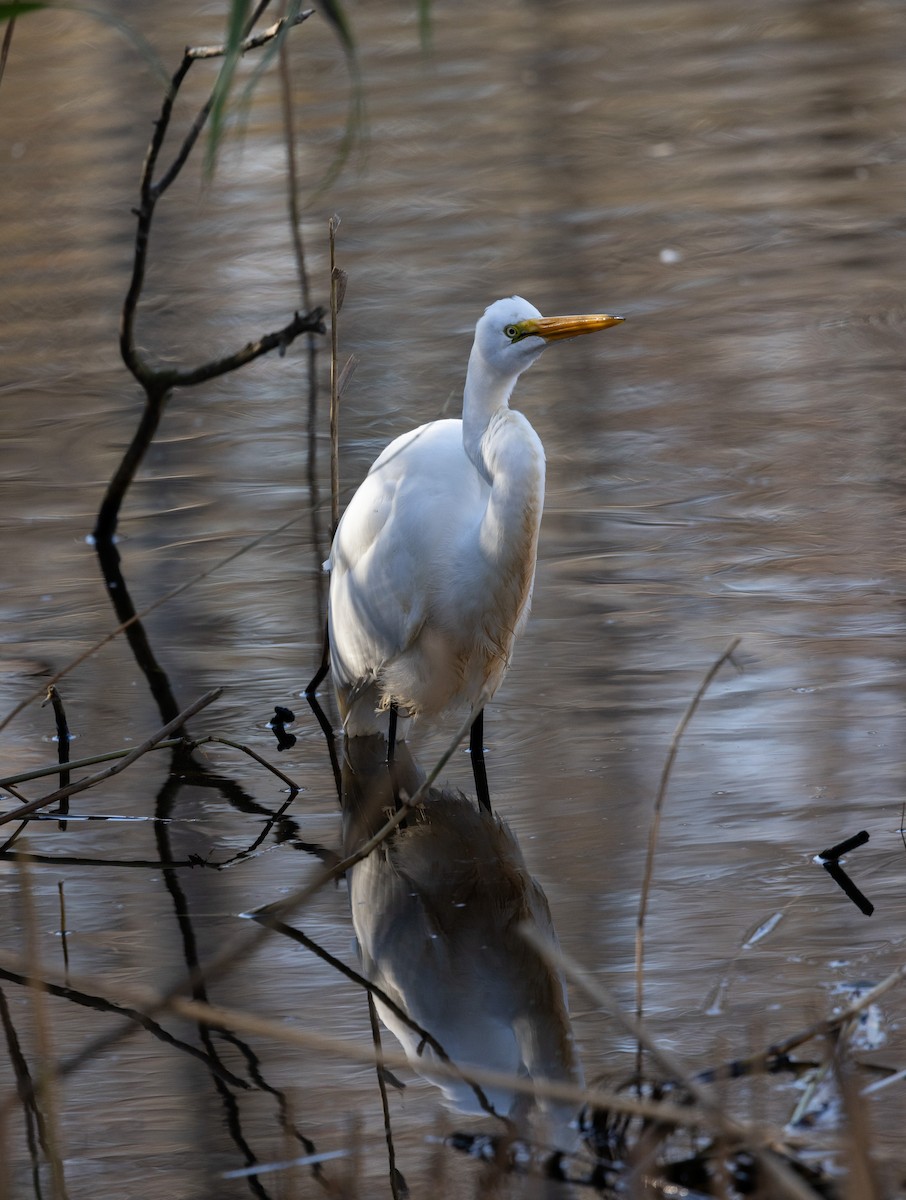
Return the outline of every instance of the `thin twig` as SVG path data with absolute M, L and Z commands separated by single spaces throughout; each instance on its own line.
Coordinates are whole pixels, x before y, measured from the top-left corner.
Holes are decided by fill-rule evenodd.
M 879 983 L 858 997 L 839 1012 L 814 1024 L 806 1029 L 789 1036 L 774 1044 L 761 1055 L 757 1056 L 756 1061 L 769 1061 L 773 1058 L 784 1056 L 797 1047 L 811 1040 L 829 1036 L 837 1031 L 861 1012 L 875 1003 L 896 986 L 906 980 L 906 963 L 893 971 Z
M 96 990 L 80 990 L 70 984 L 68 973 L 62 975 L 65 982 L 57 983 L 44 979 L 37 981 L 24 972 L 0 967 L 0 978 L 17 985 L 41 989 L 68 1002 L 93 1011 L 124 1018 L 135 1023 L 162 1043 L 196 1059 L 204 1064 L 208 1070 L 233 1087 L 250 1090 L 249 1082 L 228 1069 L 213 1056 L 191 1043 L 178 1038 L 139 1010 L 124 1006 L 108 999 Z
M 441 1042 L 427 1029 L 416 1021 L 380 987 L 336 957 L 304 933 L 271 915 L 266 906 L 249 914 L 251 918 L 303 946 L 340 974 L 367 992 L 369 1000 L 378 1000 L 400 1021 L 416 1033 L 421 1043 L 432 1048 L 439 1059 L 456 1067 L 455 1063 Z M 471 1087 L 480 1106 L 487 1114 L 511 1125 L 506 1116 L 498 1113 L 482 1089 L 473 1082 L 465 1069 L 457 1068 L 460 1081 Z
M 121 772 L 175 731 L 181 729 L 187 720 L 219 697 L 224 688 L 214 688 L 180 713 L 170 722 L 123 758 L 94 775 L 85 777 L 48 795 L 28 803 L 10 812 L 0 815 L 0 825 L 19 819 L 31 813 L 56 802 L 65 797 L 85 790 Z
M 358 1041 L 332 1037 L 233 1008 L 205 1003 L 175 994 L 165 995 L 137 985 L 126 985 L 117 979 L 116 990 L 121 999 L 146 1017 L 168 1011 L 197 1023 L 270 1038 L 280 1043 L 328 1053 L 352 1062 L 374 1064 L 373 1054 Z M 481 1067 L 470 1068 L 470 1073 L 482 1086 L 512 1090 L 522 1095 L 547 1098 L 577 1105 L 588 1104 L 649 1118 L 680 1127 L 694 1127 L 701 1124 L 701 1116 L 678 1104 L 652 1101 L 548 1079 L 529 1079 Z M 60 1067 L 57 1074 L 66 1077 L 84 1063 L 96 1060 L 96 1047 L 85 1047 Z M 384 1060 L 393 1070 L 410 1065 L 403 1049 L 385 1048 Z M 0 969 L 25 974 L 21 957 L 0 950 Z M 456 1065 L 439 1061 L 432 1064 L 432 1074 L 458 1080 L 462 1073 Z M 82 991 L 102 991 L 105 985 L 103 980 L 75 978 L 72 985 Z M 0 1103 L 0 1121 L 16 1099 L 8 1094 Z M 60 979 L 59 971 L 46 974 L 49 983 Z
M 188 48 L 166 91 L 142 169 L 132 271 L 120 319 L 120 350 L 123 361 L 145 392 L 145 408 L 138 427 L 106 491 L 96 521 L 94 535 L 99 545 L 111 545 L 118 521 L 120 507 L 158 427 L 165 406 L 173 388 L 190 387 L 236 370 L 275 348 L 282 353 L 301 332 L 324 332 L 323 310 L 317 308 L 301 316 L 298 312 L 286 326 L 249 343 L 239 350 L 190 369 L 151 367 L 139 351 L 135 339 L 135 324 L 144 281 L 155 206 L 182 171 L 211 113 L 217 86 L 196 116 L 171 165 L 155 183 L 154 173 L 167 134 L 177 94 L 194 60 L 226 54 L 227 46 Z M 290 21 L 280 21 L 263 33 L 249 37 L 239 45 L 238 54 L 267 43 L 283 31 L 285 26 L 298 24 L 310 14 L 308 10 Z
M 401 797 L 399 808 L 374 835 L 334 867 L 332 871 L 338 877 L 366 858 L 385 841 L 404 822 L 411 811 L 418 805 L 469 732 L 474 718 L 474 709 L 466 719 L 432 769 L 410 797 Z
M 46 989 L 40 983 L 42 973 L 34 899 L 30 871 L 26 864 L 18 861 L 18 893 L 23 910 L 22 921 L 25 933 L 25 972 L 32 987 L 32 1017 L 38 1066 L 34 1093 L 36 1104 L 43 1113 L 46 1142 L 43 1147 L 50 1166 L 51 1182 L 51 1193 L 55 1200 L 66 1200 L 67 1195 L 63 1163 L 65 1159 L 59 1122 L 57 1081 L 53 1067 L 54 1058 L 51 1032 L 52 1024 L 48 1010 Z
M 368 1009 L 375 1059 L 375 1070 L 381 1101 L 385 1138 L 388 1156 L 389 1179 L 393 1200 L 400 1200 L 395 1149 L 387 1090 L 387 1074 L 384 1062 L 380 1027 L 373 995 L 368 991 L 367 998 Z
M 259 48 L 276 37 L 284 27 L 291 28 L 302 23 L 314 14 L 315 9 L 307 9 L 299 12 L 295 17 L 288 21 L 283 17 L 267 29 L 258 34 L 246 37 L 239 45 L 238 51 L 242 56 L 251 50 Z M 226 56 L 228 47 L 224 43 L 212 46 L 188 48 L 185 53 L 192 58 L 199 60 Z
M 301 305 L 308 311 L 312 308 L 311 287 L 302 233 L 302 219 L 299 201 L 299 176 L 296 149 L 296 135 L 292 96 L 292 78 L 289 40 L 284 37 L 279 41 L 279 73 L 281 106 L 287 171 L 286 190 L 288 224 L 294 254 Z M 314 334 L 309 333 L 306 339 L 307 375 L 307 480 L 310 501 L 311 537 L 316 582 L 315 591 L 318 628 L 324 624 L 324 583 L 320 568 L 325 556 L 322 538 L 319 486 L 317 476 L 317 424 L 319 389 L 318 366 L 318 344 Z M 283 15 L 285 19 L 288 0 L 284 0 Z
M 295 142 L 295 126 L 292 99 L 291 77 L 288 40 L 283 38 L 279 47 L 279 72 L 281 107 L 287 170 L 286 193 L 289 229 L 294 254 L 299 291 L 303 306 L 307 309 L 311 308 L 310 284 L 301 232 L 301 214 L 298 201 L 299 184 Z
M 0 50 L 0 83 L 4 74 L 12 39 L 16 21 L 16 17 L 12 16 L 8 20 Z
M 122 633 L 160 607 L 271 538 L 281 533 L 305 518 L 305 514 L 298 514 L 275 528 L 266 531 L 227 556 L 168 591 L 120 624 L 57 672 L 48 683 L 44 683 L 15 706 L 0 722 L 0 732 L 20 713 L 33 702 L 43 696 L 49 686 L 58 682 Z M 102 761 L 108 756 L 104 756 L 93 761 Z M 71 770 L 80 764 L 72 763 Z M 92 760 L 86 760 L 82 765 L 87 765 Z M 14 783 L 17 777 L 10 777 Z M 25 775 L 17 778 L 25 779 Z
M 246 745 L 218 735 L 209 735 L 190 742 L 186 745 L 193 750 L 205 744 L 214 743 L 225 745 L 242 752 L 265 768 L 283 782 L 295 795 L 303 790 L 301 786 L 250 747 Z
M 70 744 L 71 736 L 62 699 L 55 685 L 50 685 L 47 690 L 47 697 L 44 704 L 51 702 L 54 714 L 58 747 L 58 762 L 60 766 L 66 768 L 59 771 L 59 788 L 65 788 L 69 785 L 71 777 L 70 758 Z M 68 797 L 60 801 L 60 812 L 66 814 L 69 810 Z M 67 828 L 66 822 L 61 820 L 59 827 L 61 832 L 65 832 Z
M 436 778 L 469 731 L 472 718 L 471 713 L 421 786 L 410 799 L 401 803 L 399 810 L 375 836 L 358 851 L 332 866 L 322 868 L 312 880 L 278 905 L 270 906 L 270 911 L 286 917 L 300 907 L 328 882 L 337 878 L 363 858 L 391 834 Z M 153 1016 L 162 1011 L 186 988 L 195 988 L 202 981 L 208 984 L 225 973 L 238 961 L 248 959 L 270 934 L 270 930 L 263 926 L 252 934 L 235 937 L 203 964 L 193 968 L 164 994 L 149 1001 L 146 992 L 144 1005 L 147 1016 Z M 134 1029 L 129 1023 L 89 1039 L 81 1049 L 58 1068 L 57 1074 L 65 1078 L 89 1062 L 94 1062 L 109 1049 L 131 1035 Z M 640 1113 L 647 1111 L 641 1101 L 628 1108 L 625 1101 L 616 1105 L 618 1110 Z M 548 1092 L 539 1093 L 523 1081 L 515 1081 L 513 1089 L 530 1094 L 552 1094 Z M 470 1072 L 472 1080 L 481 1084 L 488 1082 L 484 1072 Z M 11 969 L 16 969 L 16 962 L 0 952 L 0 961 L 11 962 Z M 0 1103 L 0 1127 L 9 1106 Z
M 726 1112 L 724 1101 L 686 1071 L 680 1062 L 648 1033 L 642 1022 L 626 1015 L 616 998 L 597 980 L 591 977 L 574 959 L 542 937 L 530 923 L 519 926 L 520 934 L 552 968 L 563 973 L 581 987 L 591 998 L 614 1018 L 625 1032 L 645 1048 L 671 1081 L 677 1084 L 696 1101 L 700 1109 L 697 1122 L 684 1121 L 685 1125 L 702 1123 L 702 1117 L 706 1115 L 728 1145 L 747 1149 L 756 1157 L 770 1179 L 782 1190 L 771 1195 L 785 1195 L 794 1200 L 816 1200 L 816 1195 L 770 1148 L 770 1143 L 776 1139 L 772 1132 L 764 1128 L 739 1122 Z
M 4 992 L 0 987 L 0 1026 L 4 1031 L 9 1061 L 16 1079 L 16 1089 L 22 1104 L 27 1144 L 32 1168 L 32 1176 L 35 1181 L 40 1180 L 40 1167 L 39 1146 L 47 1155 L 49 1145 L 44 1117 L 37 1100 L 37 1091 Z M 10 1161 L 10 1155 L 3 1136 L 5 1131 L 0 1124 L 0 1162 Z M 0 1199 L 10 1200 L 11 1194 L 6 1189 L 7 1180 L 0 1176 Z M 40 1200 L 40 1192 L 36 1189 L 36 1199 Z
M 65 899 L 64 884 L 64 880 L 58 880 L 57 885 L 59 906 L 60 934 L 65 976 L 68 978 L 69 972 L 68 934 Z
M 335 534 L 339 521 L 339 382 L 337 366 L 338 338 L 337 317 L 342 301 L 339 291 L 341 278 L 336 265 L 335 251 L 336 231 L 339 225 L 339 216 L 333 215 L 328 222 L 330 279 L 330 412 L 329 417 L 330 439 L 331 517 L 331 540 Z
M 642 1022 L 644 1006 L 644 944 L 645 924 L 653 876 L 654 862 L 662 813 L 669 779 L 683 733 L 694 715 L 704 694 L 723 665 L 731 657 L 741 640 L 739 636 L 733 638 L 724 651 L 713 664 L 700 684 L 672 735 L 661 777 L 650 826 L 644 876 L 640 896 L 636 927 L 635 955 L 636 1009 L 636 1022 Z M 637 1076 L 641 1078 L 641 1044 L 637 1053 Z
M 59 765 L 55 764 L 0 778 L 0 788 L 7 789 L 11 785 L 27 782 L 59 772 Z M 68 765 L 70 771 L 77 770 L 103 762 L 118 760 L 131 753 L 132 749 L 121 749 L 75 760 L 71 760 Z M 157 744 L 154 749 L 172 748 L 185 743 L 185 739 L 181 737 L 164 741 Z
M 264 335 L 256 341 L 248 343 L 238 351 L 191 369 L 181 370 L 165 370 L 158 373 L 158 377 L 167 388 L 193 386 L 230 372 L 235 371 L 274 349 L 278 349 L 282 353 L 300 333 L 309 332 L 322 334 L 326 332 L 323 320 L 324 308 L 316 307 L 309 313 L 301 314 L 297 312 L 289 323 L 280 329 Z

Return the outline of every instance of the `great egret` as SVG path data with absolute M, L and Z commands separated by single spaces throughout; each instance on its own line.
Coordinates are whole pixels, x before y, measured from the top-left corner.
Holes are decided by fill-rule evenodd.
M 517 379 L 551 342 L 601 330 L 620 323 L 624 318 L 606 315 L 544 317 L 532 304 L 515 296 L 492 303 L 477 324 L 465 382 L 462 419 L 437 419 L 397 438 L 378 457 L 340 520 L 326 567 L 331 571 L 328 619 L 331 670 L 347 736 L 388 732 L 388 709 L 407 717 L 434 716 L 468 702 L 473 716 L 471 746 L 479 804 L 491 810 L 482 754 L 482 711 L 508 669 L 515 640 L 527 617 L 532 591 L 544 491 L 544 450 L 528 419 L 507 405 Z M 405 722 L 395 736 L 405 738 Z

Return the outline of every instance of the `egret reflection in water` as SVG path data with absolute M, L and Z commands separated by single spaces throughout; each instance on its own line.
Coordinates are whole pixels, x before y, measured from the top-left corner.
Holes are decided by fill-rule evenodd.
M 365 974 L 439 1043 L 458 1067 L 478 1066 L 524 1078 L 581 1084 L 583 1077 L 574 1042 L 563 980 L 521 936 L 519 926 L 529 924 L 554 945 L 558 944 L 545 894 L 527 870 L 517 839 L 507 824 L 457 791 L 430 789 L 404 825 L 348 873 L 351 912 Z M 344 773 L 344 840 L 348 850 L 378 828 L 393 805 L 394 786 L 414 791 L 420 772 L 404 746 L 398 746 L 390 781 L 383 736 L 349 738 Z M 576 1142 L 573 1107 L 524 1096 L 510 1087 L 483 1088 L 494 1111 L 524 1130 L 529 1122 L 539 1138 L 566 1149 Z M 469 1115 L 486 1112 L 472 1086 L 432 1070 L 439 1056 L 418 1034 L 376 998 L 377 1013 L 402 1046 L 415 1072 L 439 1086 L 447 1107 Z

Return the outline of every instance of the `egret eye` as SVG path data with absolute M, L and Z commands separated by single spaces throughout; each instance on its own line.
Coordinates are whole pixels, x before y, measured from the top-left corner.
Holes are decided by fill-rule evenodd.
M 505 335 L 513 342 L 518 341 L 522 335 L 521 334 L 519 328 L 515 325 L 510 324 L 504 330 Z

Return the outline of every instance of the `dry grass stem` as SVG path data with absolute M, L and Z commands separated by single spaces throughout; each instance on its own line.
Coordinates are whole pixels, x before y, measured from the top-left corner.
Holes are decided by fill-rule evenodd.
M 649 1035 L 641 1022 L 626 1015 L 614 996 L 569 956 L 555 948 L 531 927 L 521 926 L 520 932 L 542 957 L 576 983 L 603 1009 L 616 1019 L 623 1029 L 645 1048 L 665 1073 L 669 1080 L 678 1084 L 695 1100 L 699 1107 L 694 1120 L 690 1120 L 688 1111 L 684 1126 L 702 1126 L 705 1117 L 726 1143 L 727 1149 L 744 1149 L 753 1154 L 769 1179 L 773 1180 L 779 1190 L 771 1195 L 777 1198 L 788 1197 L 792 1200 L 816 1200 L 816 1193 L 769 1148 L 781 1142 L 781 1131 L 769 1126 L 741 1122 L 728 1115 L 722 1098 L 715 1096 Z
M 310 1051 L 317 1051 L 359 1064 L 373 1066 L 375 1061 L 373 1048 L 351 1040 L 331 1037 L 221 1005 L 211 1005 L 176 994 L 165 995 L 142 987 L 79 977 L 71 982 L 80 991 L 115 992 L 119 998 L 146 1017 L 166 1011 L 198 1023 L 262 1037 Z M 469 1074 L 483 1086 L 506 1088 L 527 1096 L 548 1098 L 574 1104 L 577 1109 L 587 1104 L 682 1127 L 695 1127 L 701 1124 L 701 1116 L 682 1106 L 668 1102 L 656 1102 L 625 1095 L 548 1080 L 532 1080 L 470 1065 Z M 410 1065 L 402 1049 L 384 1048 L 383 1062 L 393 1069 L 405 1069 Z M 21 957 L 0 951 L 0 967 L 13 973 L 28 974 Z M 455 1064 L 432 1062 L 432 1073 L 455 1079 L 461 1078 L 461 1070 Z M 81 1054 L 58 1067 L 57 1076 L 68 1075 L 85 1060 Z M 0 1103 L 0 1119 L 18 1101 L 15 1092 L 10 1092 Z M 61 972 L 49 971 L 44 973 L 48 981 L 62 983 Z
M 188 748 L 195 749 L 204 745 L 214 743 L 224 745 L 239 751 L 252 759 L 279 779 L 294 793 L 298 793 L 303 790 L 301 785 L 297 783 L 273 764 L 250 747 L 242 743 L 217 735 L 209 735 L 200 739 L 187 741 L 186 744 Z
M 334 215 L 328 221 L 330 280 L 330 405 L 329 420 L 331 499 L 331 539 L 335 533 L 339 522 L 339 404 L 340 392 L 338 370 L 338 316 L 345 290 L 345 274 L 336 267 L 336 231 L 340 222 L 338 216 Z
M 694 715 L 703 696 L 725 662 L 729 660 L 741 641 L 741 637 L 737 636 L 732 639 L 724 651 L 712 665 L 700 684 L 672 735 L 661 777 L 650 826 L 644 875 L 641 889 L 637 919 L 635 952 L 636 1016 L 638 1022 L 642 1021 L 644 1009 L 644 933 L 653 876 L 654 862 L 661 820 L 669 779 L 683 733 Z M 641 1076 L 641 1048 L 640 1044 L 637 1065 L 637 1074 Z
M 189 718 L 218 698 L 222 693 L 222 687 L 211 690 L 185 709 L 159 731 L 118 761 L 92 776 L 88 776 L 37 800 L 32 801 L 6 814 L 0 814 L 0 825 L 19 819 L 33 812 L 50 805 L 65 797 L 86 790 L 126 769 L 160 742 L 182 727 Z
M 60 1135 L 57 1086 L 58 1078 L 53 1068 L 54 1056 L 50 1019 L 42 977 L 43 973 L 40 958 L 40 944 L 29 867 L 24 861 L 17 860 L 19 884 L 18 892 L 22 908 L 25 943 L 24 970 L 33 998 L 32 1011 L 38 1068 L 34 1092 L 36 1111 L 40 1113 L 43 1129 L 42 1146 L 50 1168 L 51 1193 L 54 1200 L 65 1200 L 67 1196 L 63 1166 L 64 1153 Z

